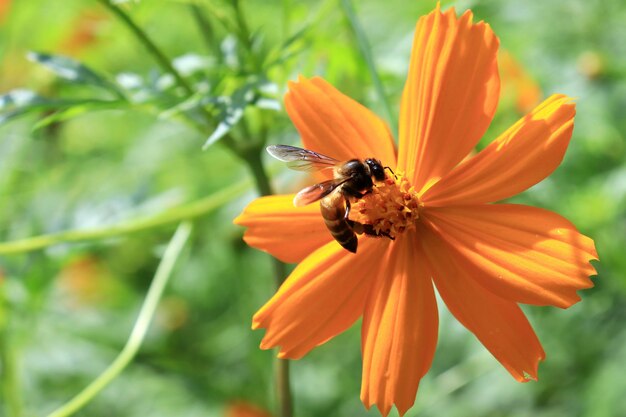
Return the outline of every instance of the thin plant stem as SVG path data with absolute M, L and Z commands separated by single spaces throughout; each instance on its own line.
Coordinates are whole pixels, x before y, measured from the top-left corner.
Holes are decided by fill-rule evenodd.
M 4 317 L 5 322 L 5 328 L 0 331 L 0 383 L 2 387 L 2 395 L 5 403 L 3 408 L 7 417 L 18 417 L 22 416 L 22 401 L 21 403 L 19 372 L 18 367 L 19 361 L 17 357 L 18 354 L 16 350 L 14 340 L 9 329 L 8 317 Z
M 193 95 L 193 90 L 191 87 L 178 71 L 174 67 L 169 60 L 156 45 L 138 25 L 132 20 L 128 14 L 124 12 L 121 8 L 113 4 L 108 0 L 96 0 L 99 2 L 119 18 L 132 32 L 154 58 L 163 71 L 170 73 L 175 79 L 178 85 L 183 88 L 188 95 Z
M 274 359 L 274 380 L 279 417 L 291 417 L 293 414 L 293 396 L 290 384 L 290 364 L 289 360 L 277 358 Z M 286 271 L 285 264 L 273 257 L 274 271 L 276 279 L 276 290 L 280 287 L 284 281 L 285 273 Z
M 201 7 L 197 4 L 191 4 L 189 5 L 191 13 L 197 26 L 201 36 L 209 52 L 214 54 L 217 60 L 221 60 L 221 53 L 218 41 L 216 41 L 214 29 L 209 20 L 205 15 Z
M 255 72 L 260 73 L 262 69 L 262 66 L 255 52 L 251 33 L 249 29 L 242 9 L 240 5 L 239 0 L 232 0 L 233 7 L 235 12 L 236 21 L 238 26 L 238 33 L 240 40 L 247 49 L 254 68 Z
M 382 104 L 394 135 L 397 135 L 397 122 L 386 94 L 377 69 L 373 59 L 369 42 L 352 4 L 351 0 L 341 0 L 341 5 L 348 21 L 351 29 L 356 39 L 357 44 L 365 62 L 371 77 L 378 97 Z
M 293 417 L 293 398 L 290 384 L 289 361 L 285 359 L 280 359 L 276 357 L 274 365 L 274 385 L 276 393 L 277 409 L 277 417 Z M 273 191 L 262 161 L 261 154 L 261 150 L 252 148 L 248 152 L 241 155 L 246 162 L 256 182 L 256 187 L 260 195 L 271 195 Z M 275 279 L 276 290 L 282 285 L 286 276 L 286 271 L 285 264 L 272 256 Z
M 286 40 L 289 36 L 290 30 L 291 11 L 290 10 L 290 0 L 282 0 L 282 38 Z
M 82 391 L 69 401 L 48 415 L 48 417 L 67 417 L 79 410 L 89 402 L 109 384 L 126 368 L 136 355 L 142 344 L 159 302 L 173 270 L 175 264 L 191 232 L 192 228 L 190 223 L 185 222 L 180 224 L 167 247 L 156 272 L 129 338 L 126 344 L 120 353 L 107 369 Z
M 254 179 L 258 193 L 262 196 L 272 195 L 273 191 L 268 177 L 265 171 L 261 157 L 260 151 L 252 150 L 243 154 L 242 153 L 242 158 L 246 163 Z
M 73 230 L 57 233 L 37 236 L 15 241 L 0 243 L 0 254 L 5 255 L 34 251 L 58 244 L 113 238 L 156 228 L 203 216 L 244 193 L 250 186 L 250 180 L 245 180 L 192 203 L 168 210 L 154 216 L 141 218 L 113 225 L 85 230 Z

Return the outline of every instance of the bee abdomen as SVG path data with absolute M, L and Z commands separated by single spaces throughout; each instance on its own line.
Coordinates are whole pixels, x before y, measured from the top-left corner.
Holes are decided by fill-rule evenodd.
M 351 252 L 356 253 L 357 248 L 358 244 L 358 240 L 356 235 L 349 226 L 347 222 L 343 221 L 340 226 L 333 229 L 327 222 L 327 226 L 333 237 L 341 246 L 345 248 Z
M 356 235 L 348 223 L 345 218 L 345 201 L 342 193 L 333 193 L 320 202 L 321 213 L 327 227 L 334 239 L 343 247 L 351 252 L 356 253 L 358 242 Z

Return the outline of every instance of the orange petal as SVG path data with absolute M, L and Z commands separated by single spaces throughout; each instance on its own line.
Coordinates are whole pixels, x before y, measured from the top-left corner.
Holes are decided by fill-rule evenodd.
M 475 283 L 463 263 L 457 263 L 457 256 L 450 253 L 446 244 L 424 227 L 420 239 L 429 261 L 429 265 L 438 291 L 450 311 L 467 329 L 471 331 L 494 356 L 518 381 L 523 382 L 537 378 L 538 363 L 545 358 L 545 354 L 530 324 L 516 303 L 499 297 Z
M 369 110 L 357 102 L 346 96 L 322 79 L 317 77 L 310 79 L 300 77 L 298 82 L 289 82 L 289 91 L 285 97 L 285 104 L 288 114 L 301 135 L 304 148 L 313 150 L 342 161 L 357 158 L 364 158 L 373 157 L 381 160 L 384 165 L 395 166 L 396 160 L 394 143 L 388 128 L 384 122 Z
M 267 252 L 284 262 L 293 263 L 298 262 L 320 247 L 333 239 L 325 225 L 320 213 L 319 204 L 313 204 L 303 207 L 293 207 L 293 194 L 261 197 L 251 202 L 234 221 L 235 224 L 248 227 L 244 235 L 244 240 L 248 245 Z
M 398 168 L 404 171 L 419 191 L 430 179 L 442 177 L 463 159 L 478 142 L 490 124 L 498 102 L 500 84 L 497 67 L 497 51 L 500 43 L 488 24 L 481 22 L 473 24 L 471 11 L 467 11 L 458 20 L 453 7 L 442 14 L 438 8 L 418 21 L 415 33 L 408 76 L 402 99 L 399 132 L 400 139 Z
M 446 243 L 455 262 L 482 286 L 495 294 L 512 301 L 540 305 L 551 305 L 567 308 L 581 299 L 575 291 L 594 286 L 589 276 L 596 273 L 589 261 L 598 258 L 593 241 L 578 232 L 570 222 L 553 212 L 528 206 L 499 204 L 494 205 L 471 206 L 426 210 L 423 217 L 437 236 Z
M 362 337 L 363 372 L 361 394 L 361 399 L 368 409 L 375 403 L 382 415 L 386 416 L 394 403 L 401 416 L 413 405 L 420 380 L 430 367 L 436 346 L 438 327 L 437 307 L 431 280 L 424 267 L 424 254 L 416 248 L 415 235 L 411 233 L 398 238 L 389 248 L 389 258 L 385 265 L 385 274 L 376 281 L 368 298 L 363 320 Z
M 354 254 L 347 251 L 334 241 L 320 248 L 302 261 L 287 279 L 277 292 L 253 317 L 253 329 L 266 328 L 266 332 L 260 348 L 267 349 L 280 345 L 279 358 L 298 359 L 315 347 L 347 329 L 363 314 L 364 304 L 373 279 L 377 277 L 387 240 L 378 240 L 365 238 L 360 240 L 358 252 Z
M 498 201 L 519 193 L 540 181 L 553 172 L 562 160 L 572 135 L 575 106 L 569 97 L 562 95 L 553 95 L 541 104 L 532 112 L 520 120 L 473 158 L 461 164 L 448 175 L 425 192 L 421 199 L 429 206 L 443 206 L 477 204 Z

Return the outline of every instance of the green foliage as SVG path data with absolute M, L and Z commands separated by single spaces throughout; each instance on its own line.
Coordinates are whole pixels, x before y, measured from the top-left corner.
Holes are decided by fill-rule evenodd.
M 323 77 L 388 120 L 396 119 L 416 20 L 434 7 L 435 1 L 356 1 L 324 0 L 117 2 L 114 10 L 105 2 L 68 1 L 52 7 L 45 0 L 12 1 L 7 17 L 0 16 L 0 356 L 0 416 L 47 415 L 97 378 L 124 348 L 165 246 L 179 221 L 194 221 L 194 232 L 156 312 L 153 324 L 133 363 L 77 415 L 100 416 L 220 416 L 230 403 L 243 400 L 273 411 L 272 353 L 257 348 L 263 332 L 249 330 L 251 315 L 273 294 L 272 265 L 266 255 L 246 247 L 232 219 L 267 183 L 254 186 L 249 172 L 263 168 L 260 153 L 266 143 L 297 143 L 297 135 L 281 106 L 287 82 L 299 75 Z M 601 260 L 595 288 L 582 293 L 584 300 L 567 311 L 534 307 L 526 309 L 548 355 L 536 383 L 518 384 L 443 308 L 439 344 L 433 367 L 421 384 L 415 407 L 406 416 L 582 416 L 593 417 L 626 415 L 621 370 L 625 362 L 626 242 L 626 28 L 626 7 L 621 0 L 521 1 L 443 2 L 443 7 L 473 8 L 477 18 L 489 22 L 505 47 L 538 82 L 545 96 L 558 91 L 577 97 L 576 129 L 566 159 L 553 176 L 515 199 L 562 213 L 596 241 Z M 360 405 L 360 334 L 357 326 L 292 365 L 297 416 L 375 416 Z M 505 99 L 486 137 L 489 141 L 522 115 Z M 301 177 L 280 175 L 273 189 L 289 193 Z M 147 36 L 143 41 L 115 10 L 119 11 Z

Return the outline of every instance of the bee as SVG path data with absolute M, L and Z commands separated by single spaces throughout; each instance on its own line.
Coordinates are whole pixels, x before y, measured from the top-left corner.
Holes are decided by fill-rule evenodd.
M 302 171 L 332 169 L 334 178 L 305 188 L 297 193 L 293 201 L 296 207 L 305 206 L 319 200 L 321 213 L 326 226 L 335 240 L 343 247 L 352 253 L 356 253 L 358 244 L 357 233 L 380 237 L 385 236 L 393 240 L 388 234 L 375 231 L 371 225 L 359 223 L 349 219 L 350 207 L 351 200 L 359 199 L 371 192 L 374 186 L 374 181 L 384 181 L 386 177 L 385 169 L 391 169 L 382 165 L 380 161 L 372 158 L 361 160 L 356 158 L 343 162 L 313 151 L 286 145 L 271 145 L 266 148 L 269 154 L 275 158 L 286 163 L 289 168 Z

